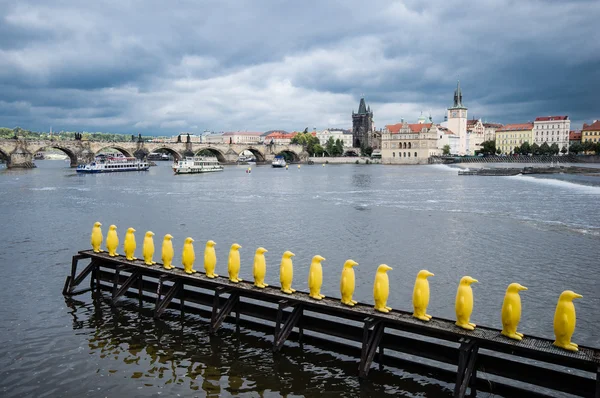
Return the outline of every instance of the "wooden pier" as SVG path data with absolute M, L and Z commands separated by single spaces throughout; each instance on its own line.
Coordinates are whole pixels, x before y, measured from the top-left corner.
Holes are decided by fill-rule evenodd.
M 137 298 L 141 306 L 144 301 L 155 302 L 154 316 L 158 317 L 169 308 L 196 314 L 210 318 L 209 329 L 214 334 L 225 321 L 251 329 L 265 330 L 269 326 L 273 332 L 273 351 L 282 350 L 286 340 L 293 339 L 334 351 L 339 349 L 359 356 L 358 377 L 367 377 L 373 361 L 386 366 L 401 368 L 409 366 L 425 374 L 431 374 L 441 380 L 454 383 L 454 397 L 475 396 L 478 390 L 513 397 L 547 397 L 566 392 L 575 396 L 600 398 L 600 349 L 580 346 L 578 352 L 571 352 L 552 346 L 552 340 L 526 335 L 521 342 L 501 336 L 500 330 L 479 326 L 472 332 L 454 326 L 454 321 L 434 317 L 429 323 L 413 318 L 410 312 L 394 310 L 387 314 L 375 311 L 372 305 L 360 303 L 353 307 L 344 306 L 339 299 L 328 297 L 320 301 L 310 298 L 307 293 L 299 292 L 289 295 L 280 291 L 278 287 L 257 288 L 250 282 L 233 283 L 224 277 L 209 279 L 201 272 L 190 276 L 181 269 L 166 270 L 159 264 L 147 266 L 141 260 L 129 261 L 122 256 L 110 257 L 105 253 L 94 253 L 90 250 L 80 252 L 73 257 L 71 273 L 64 285 L 63 294 L 69 296 L 92 291 L 110 291 L 113 303 L 123 296 Z M 78 270 L 80 261 L 90 261 L 82 270 Z M 89 286 L 79 288 L 89 275 Z

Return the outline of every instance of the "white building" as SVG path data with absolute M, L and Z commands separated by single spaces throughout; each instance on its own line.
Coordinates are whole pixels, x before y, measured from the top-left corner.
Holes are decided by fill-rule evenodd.
M 223 133 L 218 133 L 208 132 L 206 133 L 205 133 L 201 136 L 202 138 L 201 142 L 204 143 L 215 144 L 219 144 L 223 143 Z
M 227 132 L 223 133 L 222 142 L 226 144 L 257 144 L 262 142 L 263 138 L 262 135 L 264 134 L 261 132 Z
M 447 128 L 437 124 L 437 147 L 440 151 L 440 153 L 443 153 L 443 149 L 447 144 L 450 148 L 450 155 L 457 155 L 459 151 L 459 136 L 455 134 Z
M 473 153 L 470 149 L 469 137 L 467 133 L 467 107 L 463 106 L 462 101 L 462 93 L 460 87 L 460 82 L 457 83 L 457 88 L 454 93 L 454 103 L 452 107 L 448 108 L 447 119 L 447 127 L 459 137 L 459 148 L 458 155 L 472 155 Z
M 316 133 L 316 135 L 319 140 L 321 146 L 324 147 L 332 136 L 334 140 L 334 142 L 339 139 L 343 142 L 343 147 L 348 148 L 352 148 L 352 140 L 353 138 L 352 131 L 343 129 L 331 128 Z
M 550 146 L 555 143 L 557 144 L 560 151 L 564 146 L 568 151 L 569 147 L 569 143 L 570 121 L 568 116 L 548 116 L 546 117 L 537 117 L 534 122 L 533 135 L 534 143 L 541 145 L 545 142 Z
M 468 154 L 473 155 L 481 149 L 481 145 L 484 141 L 485 131 L 484 125 L 480 119 L 473 119 L 467 121 L 467 132 L 469 145 L 468 146 Z
M 503 125 L 498 123 L 485 123 L 483 124 L 484 128 L 484 141 L 495 141 L 496 139 L 496 130 L 497 130 L 503 127 Z
M 382 141 L 381 155 L 382 163 L 387 164 L 428 164 L 430 156 L 438 156 L 442 153 L 437 147 L 437 127 L 432 123 L 423 123 L 409 124 L 404 122 L 393 125 L 387 125 L 382 134 Z

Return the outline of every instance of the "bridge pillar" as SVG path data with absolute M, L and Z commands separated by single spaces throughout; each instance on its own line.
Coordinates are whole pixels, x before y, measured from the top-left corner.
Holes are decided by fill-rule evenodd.
M 77 153 L 77 158 L 75 162 L 71 158 L 71 162 L 70 166 L 72 167 L 76 167 L 81 164 L 86 164 L 91 162 L 95 159 L 95 155 L 92 151 L 87 149 L 83 149 L 83 150 Z
M 24 146 L 17 142 L 17 148 L 9 154 L 10 158 L 7 164 L 7 168 L 34 168 L 36 167 L 33 161 L 33 156 Z

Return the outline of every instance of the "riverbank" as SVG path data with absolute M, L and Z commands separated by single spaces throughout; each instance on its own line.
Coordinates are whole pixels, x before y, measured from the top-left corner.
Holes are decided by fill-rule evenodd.
M 429 161 L 430 164 L 442 164 L 465 163 L 552 163 L 556 164 L 567 163 L 600 163 L 600 155 L 561 155 L 549 156 L 541 155 L 535 156 L 519 155 L 517 156 L 465 156 L 461 157 L 457 156 L 441 156 L 431 157 Z
M 368 157 L 309 157 L 309 162 L 314 162 L 314 164 L 375 164 L 380 164 L 382 159 L 372 159 Z
M 459 170 L 457 175 L 499 176 L 515 176 L 521 174 L 521 175 L 560 174 L 577 174 L 591 176 L 596 176 L 600 177 L 600 169 L 596 168 L 591 168 L 572 166 L 566 167 L 562 166 L 556 167 L 534 167 L 512 168 L 483 168 L 472 170 Z

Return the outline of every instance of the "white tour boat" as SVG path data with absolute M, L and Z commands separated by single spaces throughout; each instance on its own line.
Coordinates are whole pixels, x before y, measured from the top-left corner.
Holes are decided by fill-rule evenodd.
M 217 158 L 213 157 L 187 157 L 173 164 L 173 169 L 176 174 L 184 174 L 203 173 L 210 172 L 223 171 L 223 166 L 219 164 Z
M 272 162 L 272 167 L 281 168 L 285 167 L 286 166 L 286 162 L 284 158 L 281 156 L 276 156 L 274 160 Z
M 95 161 L 85 165 L 79 165 L 76 170 L 79 173 L 105 173 L 114 172 L 137 171 L 146 171 L 149 167 L 149 163 L 138 159 L 134 157 L 97 157 Z

